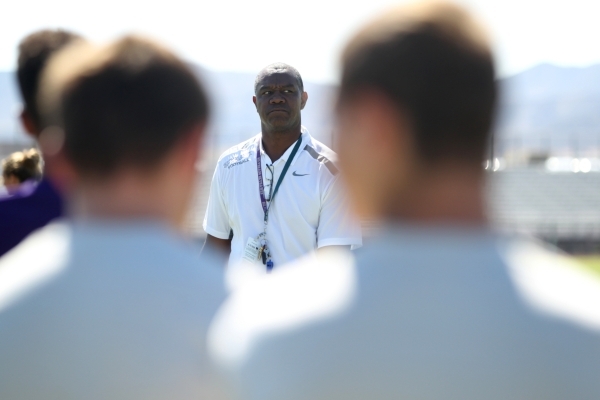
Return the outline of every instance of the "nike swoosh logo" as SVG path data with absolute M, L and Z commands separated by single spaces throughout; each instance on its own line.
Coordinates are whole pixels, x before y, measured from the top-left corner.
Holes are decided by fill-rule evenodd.
M 297 173 L 295 170 L 292 175 L 295 176 L 305 176 L 310 174 L 297 174 Z

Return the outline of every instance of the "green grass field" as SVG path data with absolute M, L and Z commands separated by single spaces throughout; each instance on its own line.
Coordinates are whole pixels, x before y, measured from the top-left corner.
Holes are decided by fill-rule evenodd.
M 583 264 L 583 265 L 596 273 L 600 275 L 600 255 L 596 255 L 594 256 L 582 256 L 576 257 L 576 260 Z

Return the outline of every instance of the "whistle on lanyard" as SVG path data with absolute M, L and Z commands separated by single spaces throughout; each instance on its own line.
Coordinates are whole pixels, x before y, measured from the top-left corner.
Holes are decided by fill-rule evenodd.
M 266 247 L 267 246 L 262 246 L 259 258 L 263 259 L 262 260 L 263 265 L 266 265 L 267 270 L 267 274 L 271 272 L 274 266 L 274 264 L 270 257 L 270 253 Z

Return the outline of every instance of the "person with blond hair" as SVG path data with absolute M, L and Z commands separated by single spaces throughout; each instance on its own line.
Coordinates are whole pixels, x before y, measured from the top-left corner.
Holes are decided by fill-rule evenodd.
M 23 184 L 28 181 L 35 182 L 39 182 L 42 177 L 41 158 L 39 152 L 35 149 L 31 149 L 13 153 L 2 161 L 2 174 L 3 182 L 9 193 L 13 193 Z

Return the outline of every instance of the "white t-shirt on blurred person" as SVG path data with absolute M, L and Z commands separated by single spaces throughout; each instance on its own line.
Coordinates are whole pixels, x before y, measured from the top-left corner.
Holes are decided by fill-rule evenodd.
M 600 278 L 582 269 L 570 260 L 530 243 L 498 238 L 483 230 L 414 228 L 389 230 L 354 255 L 341 253 L 321 256 L 318 262 L 302 260 L 272 276 L 241 289 L 224 304 L 209 332 L 209 351 L 222 366 L 240 399 L 263 400 L 450 399 L 600 399 Z
M 36 232 L 0 260 L 0 399 L 181 399 L 220 398 L 217 381 L 208 363 L 205 350 L 206 329 L 215 311 L 225 297 L 220 261 L 206 252 L 200 257 L 192 246 L 181 241 L 165 226 L 157 222 L 118 223 L 114 222 L 82 222 L 78 223 L 54 223 Z

